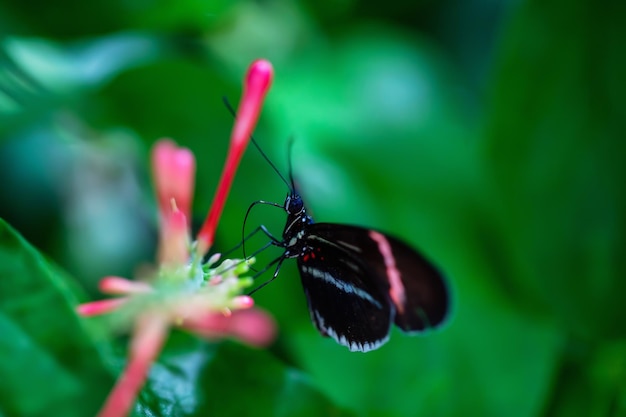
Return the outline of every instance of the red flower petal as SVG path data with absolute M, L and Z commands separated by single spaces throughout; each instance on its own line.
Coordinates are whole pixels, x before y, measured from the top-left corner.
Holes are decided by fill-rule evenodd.
M 184 321 L 183 327 L 199 335 L 212 339 L 217 339 L 229 336 L 238 339 L 245 343 L 256 346 L 265 346 L 272 342 L 276 333 L 276 325 L 272 317 L 263 311 L 256 309 L 249 310 L 238 310 L 227 316 L 217 313 L 212 313 L 204 314 L 198 317 L 190 317 Z

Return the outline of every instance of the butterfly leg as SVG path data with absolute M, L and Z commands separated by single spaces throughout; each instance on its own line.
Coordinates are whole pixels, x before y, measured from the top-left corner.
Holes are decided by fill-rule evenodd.
M 251 295 L 259 290 L 277 278 L 278 275 L 283 262 L 287 258 L 282 256 L 275 259 L 271 262 L 265 267 L 254 275 L 253 280 L 268 270 L 272 265 L 276 264 L 276 268 L 272 278 L 268 280 L 251 291 L 248 295 Z
M 250 234 L 246 237 L 244 237 L 245 233 L 245 228 L 248 216 L 253 207 L 260 204 L 266 205 L 270 205 L 276 207 L 283 207 L 276 203 L 260 200 L 252 203 L 248 208 L 245 215 L 242 227 L 242 240 L 241 245 L 243 248 L 243 252 L 244 258 L 246 257 L 245 250 L 245 241 L 250 237 L 257 233 L 261 229 L 275 244 L 281 241 L 274 237 L 263 225 L 259 226 Z
M 222 253 L 222 257 L 228 257 L 231 253 L 244 246 L 246 241 L 247 241 L 261 231 L 267 236 L 271 239 L 270 245 L 275 245 L 280 241 L 272 235 L 263 225 L 262 225 L 258 227 L 253 231 L 246 236 L 242 238 L 242 241 L 227 251 Z M 254 256 L 259 253 L 258 251 L 250 256 Z M 245 257 L 245 246 L 244 248 L 244 259 Z M 266 249 L 266 246 L 262 247 Z
M 283 246 L 282 241 L 278 239 L 274 236 L 271 233 L 264 225 L 259 225 L 250 235 L 246 236 L 240 245 L 243 247 L 243 255 L 244 259 L 248 259 L 254 256 L 262 251 L 271 245 L 278 246 Z M 246 255 L 245 244 L 245 240 L 253 236 L 261 230 L 271 241 L 260 249 L 253 253 L 253 255 L 249 256 Z M 252 271 L 257 272 L 257 270 L 253 268 L 250 268 Z

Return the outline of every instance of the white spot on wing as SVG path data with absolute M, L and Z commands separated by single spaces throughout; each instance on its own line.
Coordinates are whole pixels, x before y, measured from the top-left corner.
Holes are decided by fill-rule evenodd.
M 329 272 L 308 266 L 302 264 L 302 270 L 307 273 L 311 274 L 312 276 L 332 285 L 341 291 L 348 294 L 353 294 L 358 297 L 371 303 L 380 309 L 382 309 L 381 304 L 376 300 L 366 291 L 362 289 L 338 279 L 334 278 Z
M 337 242 L 338 244 L 347 248 L 357 253 L 361 253 L 362 251 L 363 250 L 359 247 L 354 245 L 352 245 L 344 241 L 338 240 Z
M 389 333 L 386 334 L 384 338 L 375 341 L 362 343 L 355 341 L 349 341 L 345 335 L 339 335 L 336 330 L 326 325 L 324 319 L 317 310 L 312 310 L 314 320 L 317 325 L 318 329 L 335 340 L 338 344 L 348 347 L 350 351 L 355 352 L 355 351 L 366 352 L 377 349 L 389 340 Z

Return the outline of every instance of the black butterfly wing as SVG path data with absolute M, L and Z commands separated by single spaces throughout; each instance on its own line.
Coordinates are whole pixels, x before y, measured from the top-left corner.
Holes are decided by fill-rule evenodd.
M 336 342 L 347 347 L 352 351 L 369 351 L 377 348 L 388 340 L 390 327 L 393 319 L 393 310 L 386 296 L 375 283 L 371 274 L 362 263 L 330 241 L 314 235 L 302 238 L 313 245 L 307 253 L 298 258 L 298 266 L 311 317 L 317 328 L 322 334 L 332 337 Z
M 357 282 L 369 291 L 378 293 L 386 298 L 395 312 L 394 323 L 405 332 L 416 333 L 438 326 L 445 320 L 449 307 L 449 295 L 447 286 L 441 273 L 427 260 L 415 250 L 397 238 L 372 230 L 354 226 L 326 223 L 315 223 L 308 226 L 306 236 L 309 247 L 315 247 L 319 242 L 329 253 L 326 257 L 334 267 L 342 270 L 339 277 L 349 282 Z M 324 269 L 328 263 L 323 263 L 318 269 Z M 357 267 L 343 266 L 348 262 Z

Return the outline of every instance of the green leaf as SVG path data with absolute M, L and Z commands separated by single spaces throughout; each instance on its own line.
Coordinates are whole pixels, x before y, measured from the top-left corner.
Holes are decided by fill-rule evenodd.
M 622 41 L 626 36 L 626 28 L 623 24 L 626 8 L 624 2 L 611 2 L 601 7 L 590 1 L 569 2 L 565 1 L 550 2 L 534 1 L 524 5 L 511 27 L 505 42 L 494 95 L 488 133 L 486 164 L 496 190 L 492 203 L 495 234 L 492 255 L 502 266 L 499 281 L 520 304 L 527 308 L 550 313 L 580 338 L 626 336 L 626 311 L 623 307 L 623 296 L 626 292 L 626 194 L 624 190 L 626 174 L 624 133 L 626 129 L 626 113 L 624 109 L 626 61 Z
M 314 388 L 310 379 L 300 371 L 286 366 L 265 351 L 248 349 L 234 344 L 225 344 L 220 347 L 215 359 L 207 369 L 203 379 L 207 400 L 206 410 L 209 415 L 234 416 L 250 415 L 261 416 L 294 416 L 347 415 Z
M 136 412 L 136 416 L 194 416 L 217 415 L 225 417 L 234 416 L 319 416 L 323 415 L 344 416 L 350 415 L 337 407 L 314 387 L 310 379 L 302 372 L 286 365 L 266 351 L 248 348 L 232 342 L 211 344 L 182 333 L 174 332 L 159 360 L 152 368 L 149 380 L 142 392 Z
M 587 416 L 623 416 L 626 411 L 626 342 L 623 340 L 595 345 L 590 344 L 572 338 L 567 345 L 562 359 L 550 401 L 545 408 L 544 416 L 555 417 L 563 417 L 576 415 Z
M 77 293 L 67 277 L 63 275 L 0 218 L 0 376 L 0 412 L 9 416 L 82 416 L 95 414 L 113 381 L 103 364 L 100 354 L 73 309 L 77 302 Z

